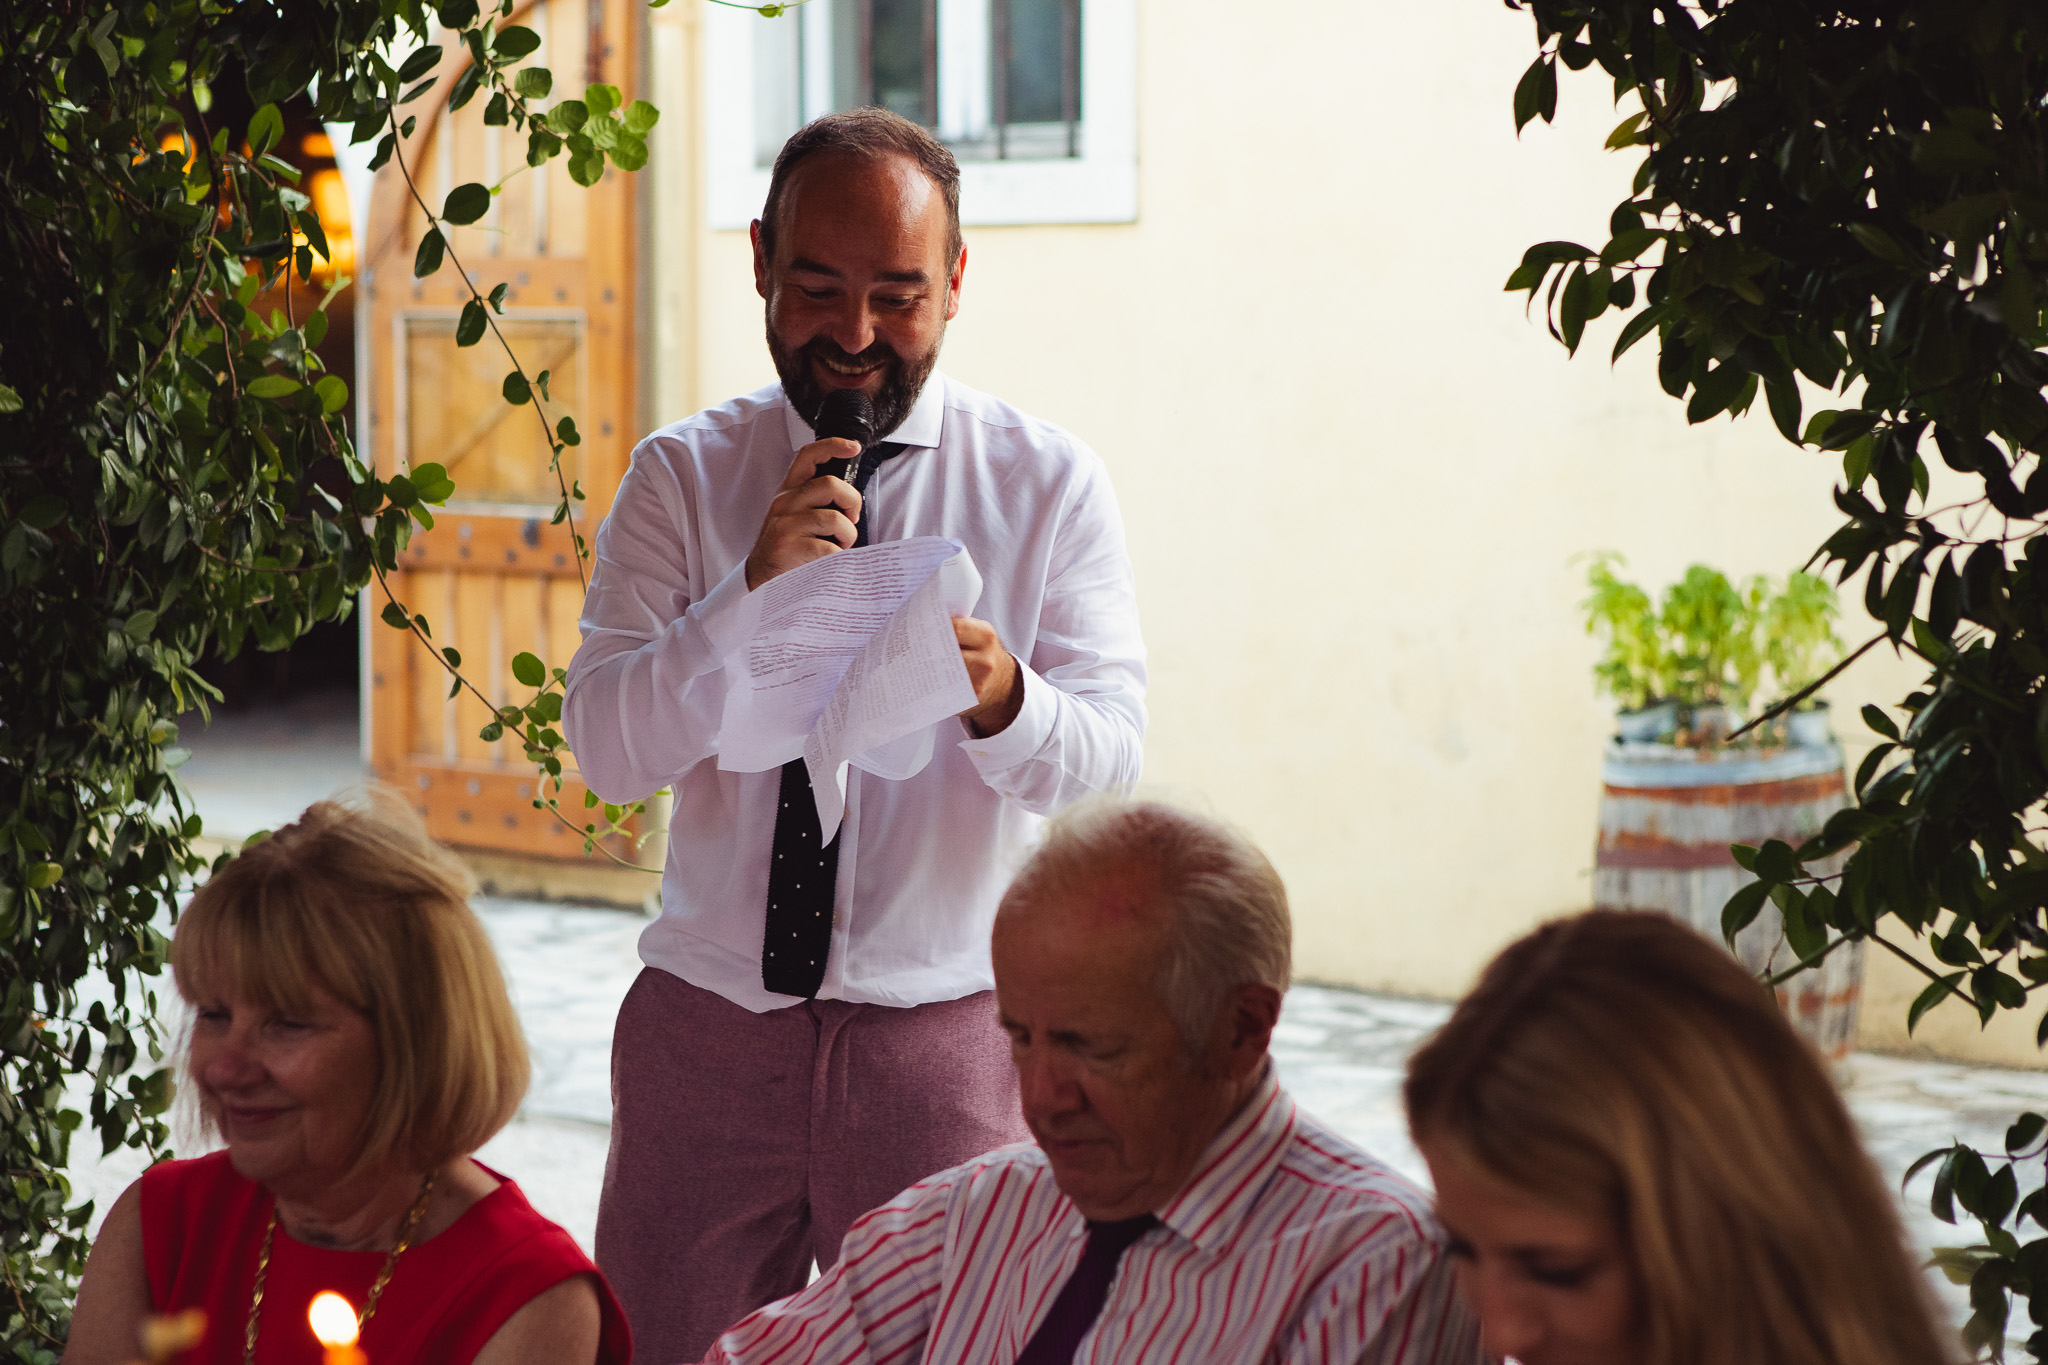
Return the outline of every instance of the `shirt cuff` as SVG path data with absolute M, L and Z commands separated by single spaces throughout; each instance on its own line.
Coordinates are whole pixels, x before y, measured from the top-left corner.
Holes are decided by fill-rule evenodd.
M 1018 665 L 1023 684 L 1023 701 L 1018 714 L 1008 727 L 996 735 L 984 737 L 970 735 L 958 743 L 986 781 L 1036 756 L 1052 734 L 1058 714 L 1059 698 L 1057 690 L 1020 661 Z
M 712 647 L 715 657 L 722 659 L 726 653 L 744 643 L 750 625 L 742 609 L 750 592 L 746 582 L 746 563 L 744 559 L 690 610 L 698 628 Z

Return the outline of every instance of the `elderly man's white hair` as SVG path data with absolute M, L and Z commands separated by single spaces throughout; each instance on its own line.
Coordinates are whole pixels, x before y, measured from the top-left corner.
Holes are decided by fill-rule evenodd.
M 1291 921 L 1284 884 L 1268 860 L 1247 838 L 1227 825 L 1156 802 L 1101 800 L 1075 806 L 1049 824 L 1044 841 L 1006 891 L 998 914 L 1011 915 L 1048 902 L 1066 900 L 1106 882 L 1138 878 L 1144 901 L 1168 913 L 1167 946 L 1157 984 L 1159 996 L 1191 1050 L 1202 1047 L 1233 989 L 1258 982 L 1284 992 L 1291 978 Z

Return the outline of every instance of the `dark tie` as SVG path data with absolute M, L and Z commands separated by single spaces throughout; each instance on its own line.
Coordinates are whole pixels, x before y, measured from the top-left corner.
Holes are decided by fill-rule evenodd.
M 1088 1241 L 1079 1262 L 1019 1357 L 1015 1365 L 1069 1365 L 1079 1345 L 1100 1314 L 1120 1260 L 1127 1248 L 1160 1222 L 1154 1215 L 1147 1214 L 1115 1222 L 1088 1224 Z
M 839 845 L 837 837 L 820 847 L 821 831 L 805 761 L 799 756 L 782 766 L 771 854 L 762 968 L 763 988 L 775 993 L 813 999 L 822 983 L 830 944 Z M 877 466 L 906 449 L 899 443 L 876 444 L 863 453 L 849 480 L 863 494 Z M 865 501 L 857 527 L 856 546 L 868 544 L 869 521 Z

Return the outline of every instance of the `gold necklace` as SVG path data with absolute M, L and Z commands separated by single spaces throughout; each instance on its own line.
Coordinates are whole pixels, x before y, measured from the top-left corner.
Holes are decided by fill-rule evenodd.
M 434 1173 L 429 1172 L 399 1231 L 396 1243 L 386 1258 L 369 1291 L 357 1321 L 358 1331 L 370 1319 L 401 1255 L 408 1249 L 411 1237 L 424 1213 L 434 1181 Z M 260 1252 L 246 1327 L 243 1365 L 253 1365 L 266 1277 L 277 1223 L 276 1205 L 274 1200 Z

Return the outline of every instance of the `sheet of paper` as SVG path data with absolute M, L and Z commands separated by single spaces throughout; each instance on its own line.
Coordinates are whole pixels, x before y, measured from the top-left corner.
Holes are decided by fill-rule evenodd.
M 979 596 L 980 578 L 958 542 L 938 537 L 922 537 L 839 552 L 779 576 L 746 597 L 742 644 L 726 656 L 727 687 L 718 766 L 729 771 L 764 771 L 797 757 L 863 657 L 854 685 L 875 692 L 878 700 L 844 699 L 829 749 L 835 766 L 903 737 L 938 718 L 929 710 L 948 697 L 931 648 L 940 630 L 960 687 L 967 688 L 951 626 L 951 611 L 967 612 Z M 912 755 L 899 745 L 878 761 L 894 772 Z M 896 622 L 913 600 L 920 604 L 911 621 Z M 973 705 L 971 689 L 955 712 Z M 897 642 L 885 649 L 875 645 L 882 638 Z
M 952 619 L 969 613 L 980 595 L 981 579 L 963 548 L 914 592 L 852 662 L 802 750 L 817 804 L 822 838 L 830 840 L 843 817 L 846 768 L 851 762 L 880 776 L 901 780 L 921 770 L 932 754 L 934 725 L 973 707 L 977 699 L 961 659 Z

